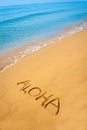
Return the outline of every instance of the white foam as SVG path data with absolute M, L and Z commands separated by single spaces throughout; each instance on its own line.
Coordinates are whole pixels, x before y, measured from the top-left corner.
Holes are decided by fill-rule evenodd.
M 87 21 L 83 22 L 78 25 L 76 25 L 72 27 L 71 28 L 66 30 L 63 32 L 62 32 L 55 37 L 55 36 L 52 38 L 46 40 L 40 43 L 32 45 L 31 47 L 29 46 L 27 46 L 27 48 L 25 50 L 17 52 L 21 55 L 18 57 L 17 55 L 12 58 L 12 60 L 13 60 L 11 64 L 7 65 L 4 69 L 3 67 L 3 71 L 2 69 L 0 72 L 2 72 L 8 68 L 9 67 L 13 65 L 23 58 L 27 55 L 39 50 L 40 49 L 47 46 L 51 44 L 55 44 L 54 43 L 59 41 L 63 39 L 64 38 L 76 33 L 81 31 L 87 28 Z M 10 56 L 9 59 L 11 60 Z

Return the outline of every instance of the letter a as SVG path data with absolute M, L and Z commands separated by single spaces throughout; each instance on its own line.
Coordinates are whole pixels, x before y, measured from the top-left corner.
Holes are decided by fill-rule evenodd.
M 51 104 L 52 105 L 57 108 L 56 116 L 59 112 L 60 108 L 60 102 L 59 98 L 56 98 L 48 102 L 45 106 L 45 108 L 49 105 Z M 57 105 L 52 102 L 56 101 L 57 100 Z
M 18 86 L 19 84 L 23 84 L 24 86 L 20 90 L 24 91 L 24 93 L 27 93 L 27 91 L 25 91 L 29 87 L 31 86 L 31 84 L 29 84 L 30 80 L 27 80 L 22 82 L 17 83 Z M 29 85 L 28 84 L 29 84 Z M 28 86 L 27 85 L 28 85 Z

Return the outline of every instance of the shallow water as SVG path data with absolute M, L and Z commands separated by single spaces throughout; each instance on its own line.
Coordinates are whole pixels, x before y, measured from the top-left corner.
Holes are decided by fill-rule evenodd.
M 12 65 L 25 56 L 41 48 L 54 43 L 57 41 L 61 40 L 63 38 L 72 34 L 80 31 L 87 28 L 87 20 L 86 22 L 87 16 L 87 2 L 64 2 L 60 3 L 52 3 L 38 4 L 20 5 L 14 6 L 10 6 L 0 7 L 0 62 L 0 70 L 4 70 L 6 67 L 7 66 Z

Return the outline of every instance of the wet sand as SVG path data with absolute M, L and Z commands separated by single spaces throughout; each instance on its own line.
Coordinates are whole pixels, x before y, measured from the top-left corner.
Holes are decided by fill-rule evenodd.
M 14 65 L 6 69 L 4 72 L 0 73 L 0 130 L 74 130 L 87 130 L 87 30 L 77 33 L 62 40 L 54 44 L 41 49 L 38 51 L 25 57 Z

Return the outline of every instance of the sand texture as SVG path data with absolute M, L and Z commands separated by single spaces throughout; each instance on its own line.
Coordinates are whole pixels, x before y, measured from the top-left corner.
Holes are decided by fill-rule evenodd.
M 87 130 L 87 30 L 83 31 L 68 37 L 64 39 L 59 42 L 41 49 L 33 54 L 27 56 L 21 60 L 11 67 L 10 67 L 0 74 L 0 130 Z

